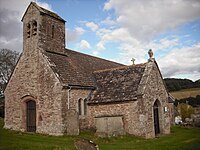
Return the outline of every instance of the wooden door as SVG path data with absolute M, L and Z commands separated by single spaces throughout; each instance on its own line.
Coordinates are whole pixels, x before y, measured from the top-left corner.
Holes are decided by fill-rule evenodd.
M 154 117 L 154 125 L 155 135 L 159 134 L 160 133 L 159 120 L 159 108 L 157 103 L 156 101 L 153 107 Z
M 27 118 L 26 116 L 27 120 L 27 131 L 30 132 L 35 132 L 36 130 L 36 105 L 35 101 L 31 100 L 27 102 Z

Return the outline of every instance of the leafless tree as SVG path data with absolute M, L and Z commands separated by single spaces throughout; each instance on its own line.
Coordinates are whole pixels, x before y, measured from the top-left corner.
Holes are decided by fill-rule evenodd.
M 6 84 L 7 84 L 11 74 L 14 68 L 19 57 L 19 53 L 18 52 L 7 49 L 1 49 L 0 52 L 0 89 L 1 93 L 0 94 L 2 94 L 2 93 L 5 89 Z

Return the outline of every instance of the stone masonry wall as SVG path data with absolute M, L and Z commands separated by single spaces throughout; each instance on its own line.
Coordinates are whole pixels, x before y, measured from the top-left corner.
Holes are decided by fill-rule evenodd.
M 41 22 L 40 26 L 39 41 L 38 46 L 43 50 L 55 52 L 59 53 L 63 53 L 65 50 L 65 23 L 57 19 L 51 17 L 47 15 L 41 15 Z
M 145 133 L 141 132 L 141 128 L 137 123 L 139 122 L 138 105 L 138 101 L 130 101 L 130 102 L 114 104 L 108 104 L 90 105 L 88 107 L 89 127 L 89 128 L 94 129 L 95 129 L 95 117 L 103 117 L 122 116 L 123 118 L 124 128 L 125 132 L 131 134 L 139 136 L 144 136 L 144 134 Z
M 138 101 L 131 101 L 128 103 L 122 103 L 114 104 L 116 103 L 110 104 L 98 104 L 92 105 L 92 104 L 88 106 L 89 128 L 95 128 L 95 117 L 112 116 L 123 116 L 123 120 L 125 132 L 131 134 L 148 138 L 152 138 L 155 137 L 154 123 L 153 112 L 153 107 L 156 100 L 158 100 L 160 104 L 159 109 L 159 122 L 160 126 L 161 134 L 169 134 L 170 132 L 170 109 L 168 101 L 168 95 L 164 85 L 163 82 L 161 75 L 157 66 L 154 62 L 149 62 L 145 72 L 143 76 L 144 80 L 141 84 L 144 91 L 143 95 L 138 95 L 137 100 Z
M 24 47 L 22 55 L 18 63 L 8 84 L 5 93 L 5 126 L 3 127 L 15 130 L 26 131 L 26 102 L 31 99 L 36 101 L 36 132 L 50 134 L 55 135 L 59 135 L 63 134 L 64 130 L 63 118 L 62 113 L 62 98 L 64 91 L 58 79 L 49 66 L 47 60 L 38 48 L 38 36 L 40 33 L 41 15 L 35 7 L 31 6 L 28 10 L 23 20 L 24 28 L 23 35 L 24 33 Z M 37 35 L 32 36 L 29 38 L 26 37 L 26 24 L 32 20 L 36 20 L 38 25 Z
M 37 35 L 32 38 L 27 39 L 26 28 L 26 24 L 31 20 L 38 20 L 38 14 L 37 10 L 31 7 L 30 8 L 28 12 L 27 10 L 27 17 L 31 18 L 30 19 L 24 18 L 24 27 L 23 34 L 24 38 L 23 43 L 24 48 L 23 53 L 15 69 L 11 78 L 10 79 L 5 91 L 5 128 L 9 128 L 9 129 L 25 131 L 26 130 L 25 126 L 23 122 L 22 113 L 23 113 L 21 105 L 22 105 L 24 96 L 30 96 L 34 99 L 38 99 L 38 86 L 37 82 L 38 62 L 38 51 L 36 51 Z M 35 16 L 32 15 L 34 12 Z
M 147 83 L 145 88 L 145 92 L 142 99 L 141 104 L 142 102 L 146 110 L 140 110 L 140 113 L 147 117 L 146 126 L 146 138 L 150 138 L 155 137 L 154 123 L 153 112 L 153 106 L 156 100 L 157 100 L 160 102 L 159 111 L 159 118 L 160 130 L 161 134 L 169 134 L 170 132 L 170 113 L 168 99 L 168 95 L 166 90 L 162 79 L 159 71 L 155 63 L 153 62 L 148 63 L 148 64 L 151 70 L 147 80 Z M 167 109 L 166 111 L 164 110 Z
M 91 90 L 87 89 L 89 90 L 83 89 L 73 89 L 73 87 L 70 91 L 70 97 L 69 104 L 69 108 L 76 111 L 76 112 L 80 111 L 78 109 L 78 101 L 79 99 L 83 99 L 83 100 L 88 98 L 89 94 L 90 94 Z M 87 129 L 88 127 L 88 117 L 87 119 L 88 108 L 86 108 L 86 114 L 84 115 L 79 115 L 79 126 L 80 130 Z M 69 124 L 71 123 L 69 122 L 68 122 Z

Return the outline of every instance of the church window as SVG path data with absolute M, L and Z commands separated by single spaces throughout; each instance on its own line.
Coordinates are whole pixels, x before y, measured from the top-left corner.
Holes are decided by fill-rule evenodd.
M 88 114 L 87 113 L 87 99 L 84 99 L 84 115 Z
M 53 39 L 54 37 L 54 25 L 52 25 L 52 35 L 51 35 Z
M 32 28 L 32 34 L 35 35 L 37 34 L 37 23 L 34 19 L 33 21 Z
M 27 38 L 30 38 L 30 32 L 31 26 L 29 22 L 27 25 Z
M 81 102 L 82 104 L 82 99 L 79 99 L 78 102 L 78 111 L 79 115 L 82 115 L 82 106 Z
M 87 111 L 87 102 L 86 104 L 87 100 L 85 98 L 84 101 L 81 97 L 78 101 L 78 111 L 79 115 L 86 115 Z

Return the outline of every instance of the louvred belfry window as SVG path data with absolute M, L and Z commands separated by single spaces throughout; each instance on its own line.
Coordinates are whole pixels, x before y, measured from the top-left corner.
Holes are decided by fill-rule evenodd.
M 31 30 L 33 30 L 32 33 L 33 35 L 37 35 L 37 23 L 34 19 L 33 22 L 32 26 L 33 25 L 32 27 L 34 28 Z
M 30 34 L 31 26 L 29 22 L 27 25 L 27 38 L 30 38 Z

